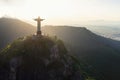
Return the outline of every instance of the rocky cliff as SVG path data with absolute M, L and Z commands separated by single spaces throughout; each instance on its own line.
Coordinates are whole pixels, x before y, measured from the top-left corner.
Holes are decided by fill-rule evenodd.
M 78 60 L 73 56 L 68 53 L 62 41 L 56 38 L 57 37 L 51 38 L 47 36 L 41 36 L 41 37 L 34 35 L 35 36 L 30 36 L 22 38 L 20 38 L 16 40 L 5 48 L 2 51 L 0 54 L 1 59 L 0 62 L 1 66 L 0 67 L 1 72 L 0 73 L 0 80 L 38 80 L 84 80 L 88 78 L 89 78 L 81 68 L 79 63 L 75 60 Z

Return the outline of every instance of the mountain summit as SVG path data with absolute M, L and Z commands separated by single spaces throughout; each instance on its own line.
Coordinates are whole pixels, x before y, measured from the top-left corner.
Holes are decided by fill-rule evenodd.
M 80 64 L 75 60 L 78 60 L 74 57 L 68 54 L 67 50 L 64 45 L 63 42 L 55 37 L 56 38 L 51 38 L 47 36 L 43 36 L 39 37 L 35 36 L 27 36 L 29 37 L 21 38 L 20 38 L 16 40 L 11 44 L 9 45 L 4 49 L 2 51 L 0 55 L 0 72 L 0 80 L 38 80 L 86 80 L 84 79 L 89 77 L 85 75 L 85 72 L 83 75 L 83 72 L 80 67 Z

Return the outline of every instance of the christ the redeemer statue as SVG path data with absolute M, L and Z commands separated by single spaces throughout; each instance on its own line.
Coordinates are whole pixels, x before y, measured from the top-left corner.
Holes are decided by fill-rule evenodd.
M 38 18 L 33 20 L 37 21 L 37 35 L 41 35 L 41 21 L 45 20 L 43 18 L 42 20 L 39 16 Z

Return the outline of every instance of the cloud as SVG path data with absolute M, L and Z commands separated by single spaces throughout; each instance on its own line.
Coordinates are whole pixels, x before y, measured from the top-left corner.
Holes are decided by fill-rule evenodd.
M 26 0 L 0 0 L 0 2 L 4 3 L 5 4 L 19 4 L 25 1 Z
M 2 2 L 9 3 L 18 1 L 20 0 L 1 0 Z

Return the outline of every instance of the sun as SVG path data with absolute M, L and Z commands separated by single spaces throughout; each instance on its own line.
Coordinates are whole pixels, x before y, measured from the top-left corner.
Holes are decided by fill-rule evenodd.
M 66 19 L 70 20 L 68 19 L 73 16 L 75 17 L 76 15 L 74 14 L 76 9 L 73 4 L 72 1 L 73 0 L 66 1 L 68 0 L 25 0 L 25 1 L 21 3 L 24 3 L 20 5 L 20 3 L 17 7 L 16 5 L 10 6 L 5 7 L 4 10 L 6 7 L 6 10 L 4 12 L 11 16 L 23 19 L 31 20 L 32 22 L 32 19 L 37 17 L 40 16 L 43 18 L 47 19 L 46 22 L 47 24 L 52 23 L 60 24 L 58 23 L 62 21 L 63 21 L 63 24 L 65 20 L 67 21 Z

